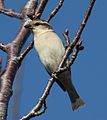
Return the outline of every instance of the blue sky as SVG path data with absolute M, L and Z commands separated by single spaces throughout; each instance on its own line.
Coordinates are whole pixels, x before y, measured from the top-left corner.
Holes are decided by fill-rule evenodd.
M 52 86 L 51 92 L 47 99 L 47 110 L 45 114 L 36 118 L 32 119 L 33 120 L 71 120 L 107 120 L 107 111 L 106 109 L 107 105 L 106 100 L 107 102 L 107 95 L 106 93 L 107 89 L 106 84 L 107 86 L 107 62 L 106 64 L 107 58 L 106 48 L 107 42 L 106 37 L 107 17 L 106 13 L 107 9 L 107 0 L 96 0 L 96 2 L 90 18 L 85 28 L 81 37 L 85 48 L 82 52 L 80 52 L 75 62 L 72 67 L 72 76 L 73 82 L 78 90 L 79 94 L 84 100 L 86 104 L 85 107 L 75 112 L 72 111 L 69 99 L 66 93 L 63 92 L 56 83 Z M 21 89 L 20 111 L 19 116 L 20 117 L 26 114 L 36 104 L 44 89 L 49 78 L 49 76 L 41 64 L 38 58 L 34 48 L 33 48 L 24 60 L 22 67 L 22 77 L 21 81 L 22 81 L 20 85 Z M 55 17 L 50 22 L 60 37 L 64 40 L 61 33 L 68 27 L 70 31 L 69 37 L 73 39 L 82 19 L 87 8 L 90 0 L 66 0 L 63 6 Z M 16 35 L 18 31 L 21 21 L 14 18 L 11 18 L 0 14 L 0 27 L 1 25 L 0 34 L 0 42 L 6 43 L 10 42 Z M 27 0 L 22 1 L 16 0 L 6 0 L 6 7 L 14 9 L 19 12 Z M 52 0 L 50 0 L 41 19 L 47 19 L 50 12 L 54 7 L 58 0 L 54 0 L 54 3 L 52 3 Z M 13 96 L 10 101 L 8 116 L 8 120 L 11 120 L 11 112 L 13 105 L 14 92 Z M 3 67 L 5 64 L 6 54 L 0 51 L 0 56 L 2 56 L 4 61 L 3 62 Z M 14 83 L 14 91 L 17 85 L 17 80 Z M 28 41 L 32 39 L 31 35 Z

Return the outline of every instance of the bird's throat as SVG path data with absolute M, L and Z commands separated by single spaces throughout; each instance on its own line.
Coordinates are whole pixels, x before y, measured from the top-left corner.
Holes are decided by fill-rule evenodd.
M 38 37 L 45 33 L 49 32 L 53 32 L 55 30 L 50 29 L 46 29 L 48 30 L 44 30 L 36 34 L 37 38 Z

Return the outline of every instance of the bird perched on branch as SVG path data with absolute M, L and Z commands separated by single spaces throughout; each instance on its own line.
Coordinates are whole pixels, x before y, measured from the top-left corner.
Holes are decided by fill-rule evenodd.
M 25 23 L 25 27 L 30 29 L 33 33 L 34 43 L 35 48 L 42 63 L 45 67 L 47 71 L 50 75 L 57 70 L 58 67 L 62 59 L 65 52 L 65 48 L 61 40 L 55 32 L 52 27 L 47 21 L 43 20 L 34 20 Z M 72 106 L 73 111 L 84 105 L 84 101 L 80 98 L 71 80 L 71 74 L 70 69 L 67 70 L 63 72 L 64 73 L 59 74 L 58 79 L 56 81 L 61 88 L 68 93 Z

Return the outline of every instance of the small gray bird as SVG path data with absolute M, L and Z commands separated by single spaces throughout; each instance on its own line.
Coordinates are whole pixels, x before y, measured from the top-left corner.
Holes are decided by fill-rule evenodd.
M 65 49 L 63 44 L 61 40 L 55 32 L 52 27 L 47 21 L 43 20 L 34 20 L 25 23 L 25 27 L 30 29 L 33 33 L 34 41 L 34 45 L 40 59 L 42 63 L 45 67 L 47 71 L 50 75 L 57 70 L 58 67 L 60 63 L 65 52 Z M 71 80 L 71 73 L 69 68 L 68 70 L 62 73 L 58 76 L 58 80 L 56 80 L 56 81 L 61 88 L 65 91 L 67 91 L 68 95 L 69 95 L 72 106 L 73 111 L 84 105 L 84 101 L 80 98 Z

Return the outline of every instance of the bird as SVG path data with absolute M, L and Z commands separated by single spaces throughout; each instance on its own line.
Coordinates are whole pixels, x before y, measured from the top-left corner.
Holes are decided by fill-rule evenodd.
M 54 30 L 52 26 L 45 20 L 32 20 L 25 22 L 25 28 L 27 28 L 32 31 L 33 34 L 34 46 L 36 50 L 41 62 L 44 66 L 49 75 L 51 75 L 57 70 L 60 63 L 63 57 L 65 52 L 65 48 L 63 43 L 62 41 Z M 67 92 L 71 102 L 72 110 L 75 111 L 80 107 L 84 106 L 85 102 L 81 99 L 77 92 L 77 91 L 74 86 L 72 82 L 71 73 L 71 71 L 69 67 L 67 70 L 63 72 L 58 75 L 58 79 L 55 80 L 57 84 L 61 87 L 63 91 Z

